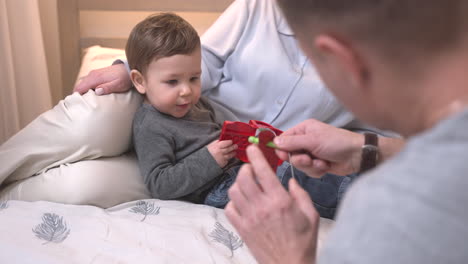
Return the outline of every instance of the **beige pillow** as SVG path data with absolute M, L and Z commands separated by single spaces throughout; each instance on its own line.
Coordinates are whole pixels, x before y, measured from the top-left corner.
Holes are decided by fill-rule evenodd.
M 98 96 L 91 90 L 83 96 L 76 93 L 69 95 L 52 109 L 42 114 L 6 142 L 0 148 L 0 184 L 9 184 L 9 188 L 0 188 L 0 196 L 7 199 L 30 200 L 43 200 L 67 203 L 85 203 L 106 207 L 137 198 L 149 197 L 143 190 L 136 159 L 121 155 L 129 150 L 131 141 L 133 115 L 142 102 L 142 96 L 133 90 L 126 93 Z M 95 46 L 88 49 L 85 54 L 79 76 L 84 77 L 93 69 L 109 66 L 117 59 L 125 58 L 123 50 L 105 48 Z M 112 194 L 109 193 L 111 186 L 127 186 L 131 189 L 116 188 Z M 74 193 L 75 197 L 71 199 L 63 193 Z M 46 190 L 58 190 L 62 191 L 52 193 Z M 100 162 L 88 162 L 93 159 Z M 108 159 L 104 157 L 120 157 Z M 118 162 L 119 166 L 112 165 Z

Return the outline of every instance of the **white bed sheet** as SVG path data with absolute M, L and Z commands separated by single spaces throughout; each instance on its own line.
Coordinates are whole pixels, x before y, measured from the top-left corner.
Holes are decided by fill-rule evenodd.
M 248 249 L 226 218 L 223 210 L 201 205 L 197 205 L 179 201 L 142 200 L 123 204 L 107 209 L 90 206 L 69 205 L 46 202 L 31 202 L 9 201 L 0 202 L 0 263 L 140 263 L 256 263 Z M 319 238 L 319 248 L 332 225 L 332 220 L 321 219 Z

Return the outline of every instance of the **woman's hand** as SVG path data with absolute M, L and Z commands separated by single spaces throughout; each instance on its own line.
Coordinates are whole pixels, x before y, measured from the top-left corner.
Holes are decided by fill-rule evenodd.
M 319 217 L 308 195 L 293 178 L 289 183 L 289 193 L 284 188 L 257 146 L 249 146 L 247 152 L 250 162 L 242 167 L 233 186 L 229 190 L 230 201 L 225 209 L 226 216 L 235 227 L 253 255 L 259 263 L 314 263 L 316 253 L 317 233 L 319 221 Z
M 236 149 L 238 148 L 237 144 L 233 144 L 233 140 L 225 140 L 221 141 L 217 140 L 211 143 L 207 146 L 208 150 L 213 157 L 221 168 L 224 168 L 227 164 L 230 159 L 236 156 Z
M 129 75 L 124 65 L 125 64 L 117 64 L 111 66 L 99 69 L 93 70 L 86 76 L 74 87 L 74 91 L 82 94 L 86 93 L 89 89 L 95 89 L 96 95 L 103 95 L 113 93 L 117 93 L 129 91 L 132 85 Z

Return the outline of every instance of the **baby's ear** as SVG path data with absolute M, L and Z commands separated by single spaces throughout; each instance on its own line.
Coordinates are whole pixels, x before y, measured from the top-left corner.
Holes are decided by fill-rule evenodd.
M 145 82 L 143 75 L 137 70 L 133 69 L 130 73 L 130 78 L 133 84 L 137 90 L 140 94 L 144 94 L 146 93 L 146 89 Z

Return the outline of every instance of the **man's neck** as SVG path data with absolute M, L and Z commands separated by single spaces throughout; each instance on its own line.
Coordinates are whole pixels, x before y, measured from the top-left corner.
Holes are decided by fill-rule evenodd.
M 430 66 L 428 66 L 429 71 L 424 81 L 419 84 L 419 95 L 414 95 L 420 97 L 419 103 L 413 107 L 413 111 L 416 115 L 407 124 L 407 130 L 403 132 L 407 137 L 423 131 L 429 129 L 441 121 L 467 108 L 468 108 L 468 74 L 466 70 L 468 67 L 468 48 L 456 53 L 452 53 L 442 57 Z

